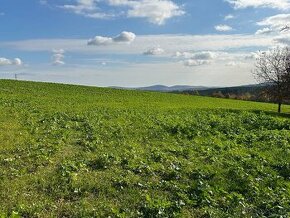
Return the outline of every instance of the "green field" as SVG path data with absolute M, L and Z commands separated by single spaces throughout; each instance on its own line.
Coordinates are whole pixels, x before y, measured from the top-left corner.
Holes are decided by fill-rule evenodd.
M 120 90 L 68 85 L 0 80 L 0 217 L 166 217 L 290 217 L 290 106 L 283 106 L 283 115 L 276 114 L 277 105 L 271 104 L 161 93 Z

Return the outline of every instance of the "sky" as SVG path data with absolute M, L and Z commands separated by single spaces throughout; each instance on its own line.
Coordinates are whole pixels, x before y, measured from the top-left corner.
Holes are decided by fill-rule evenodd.
M 112 86 L 135 87 L 154 85 L 158 84 L 169 85 L 235 86 L 256 83 L 252 73 L 255 68 L 255 60 L 259 52 L 267 50 L 277 46 L 290 46 L 290 0 L 24 0 L 0 0 L 0 78 L 13 78 L 16 73 L 19 79 L 27 80 L 66 83 L 96 86 Z

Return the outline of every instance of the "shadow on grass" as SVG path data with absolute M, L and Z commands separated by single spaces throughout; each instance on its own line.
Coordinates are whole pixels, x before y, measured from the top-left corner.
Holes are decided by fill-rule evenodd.
M 251 113 L 259 114 L 263 113 L 264 114 L 275 117 L 288 118 L 290 118 L 290 113 L 280 113 L 272 111 L 258 110 L 250 110 L 234 109 L 230 109 L 219 108 L 215 109 L 204 109 L 206 110 L 213 111 L 213 110 L 218 112 L 219 111 L 225 111 L 235 113 L 240 113 L 244 111 L 253 112 Z
M 257 113 L 255 114 L 262 113 L 276 117 L 290 118 L 290 114 L 288 113 L 281 113 L 270 111 L 256 110 L 252 110 L 252 112 Z

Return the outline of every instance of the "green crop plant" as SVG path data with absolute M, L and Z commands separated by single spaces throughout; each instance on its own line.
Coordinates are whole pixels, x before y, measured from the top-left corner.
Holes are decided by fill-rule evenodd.
M 290 106 L 284 106 L 284 114 L 276 114 L 276 105 L 272 104 L 161 93 L 121 90 L 68 85 L 0 80 L 0 217 L 166 217 L 290 217 Z

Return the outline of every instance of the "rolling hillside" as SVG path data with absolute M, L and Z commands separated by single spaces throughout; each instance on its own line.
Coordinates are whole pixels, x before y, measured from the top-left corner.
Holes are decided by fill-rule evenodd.
M 290 106 L 285 106 L 281 115 L 276 113 L 276 105 L 272 104 L 162 93 L 56 84 L 0 80 L 0 217 L 288 217 L 290 200 Z
M 205 96 L 212 96 L 213 92 L 214 93 L 220 92 L 225 95 L 229 93 L 232 94 L 239 95 L 247 93 L 247 92 L 251 94 L 256 94 L 260 92 L 263 88 L 263 86 L 261 85 L 244 85 L 246 86 L 241 86 L 217 88 L 209 88 L 201 90 L 198 90 L 199 94 Z M 189 94 L 194 94 L 195 90 L 186 90 L 182 91 L 176 93 Z
M 200 86 L 196 86 L 178 85 L 173 86 L 157 85 L 152 85 L 154 86 L 140 87 L 133 88 L 119 87 L 109 87 L 112 88 L 120 89 L 135 90 L 148 91 L 165 92 L 179 92 L 191 90 L 203 90 L 210 89 L 210 87 Z

